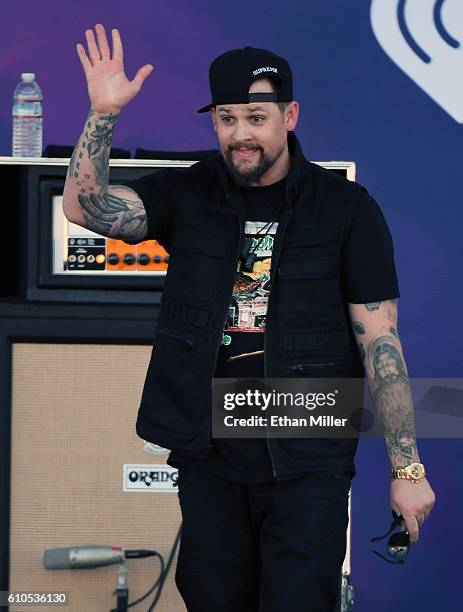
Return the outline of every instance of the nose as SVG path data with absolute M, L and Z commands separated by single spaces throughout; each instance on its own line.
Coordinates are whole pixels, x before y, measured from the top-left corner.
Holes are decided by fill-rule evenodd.
M 240 142 L 248 140 L 252 140 L 252 134 L 248 122 L 243 120 L 237 120 L 234 125 L 234 129 L 232 135 L 232 139 L 237 142 Z

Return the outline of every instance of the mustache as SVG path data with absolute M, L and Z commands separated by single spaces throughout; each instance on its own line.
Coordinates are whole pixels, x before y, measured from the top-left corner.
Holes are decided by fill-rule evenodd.
M 233 144 L 229 144 L 228 146 L 228 150 L 230 151 L 242 149 L 251 150 L 262 150 L 262 148 L 260 145 L 253 143 L 235 143 Z

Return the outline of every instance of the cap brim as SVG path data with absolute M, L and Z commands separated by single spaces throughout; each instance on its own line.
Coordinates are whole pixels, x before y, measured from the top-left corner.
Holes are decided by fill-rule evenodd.
M 203 113 L 208 111 L 214 106 L 216 106 L 213 104 L 209 104 L 205 106 L 200 108 L 197 112 L 199 113 Z

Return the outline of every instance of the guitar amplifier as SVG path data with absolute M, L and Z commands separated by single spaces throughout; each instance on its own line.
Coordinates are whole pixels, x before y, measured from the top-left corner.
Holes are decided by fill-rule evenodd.
M 170 255 L 153 239 L 134 245 L 106 237 L 68 221 L 63 213 L 62 200 L 69 158 L 22 158 L 0 157 L 0 178 L 7 192 L 19 194 L 18 201 L 12 202 L 6 208 L 6 224 L 9 228 L 9 243 L 5 248 L 9 257 L 12 278 L 17 276 L 17 282 L 12 282 L 13 288 L 2 288 L 0 295 L 17 294 L 20 299 L 49 302 L 60 301 L 69 302 L 129 304 L 159 304 Z M 172 160 L 110 159 L 109 184 L 121 184 L 162 168 L 187 168 L 196 162 L 188 160 Z M 345 176 L 350 180 L 355 180 L 355 162 L 314 162 Z

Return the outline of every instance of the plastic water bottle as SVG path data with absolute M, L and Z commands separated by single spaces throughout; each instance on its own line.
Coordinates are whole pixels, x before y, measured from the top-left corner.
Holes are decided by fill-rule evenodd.
M 42 157 L 42 103 L 43 97 L 41 89 L 35 80 L 35 73 L 22 73 L 20 82 L 14 91 L 12 117 L 13 115 L 13 128 L 12 151 L 13 157 Z

